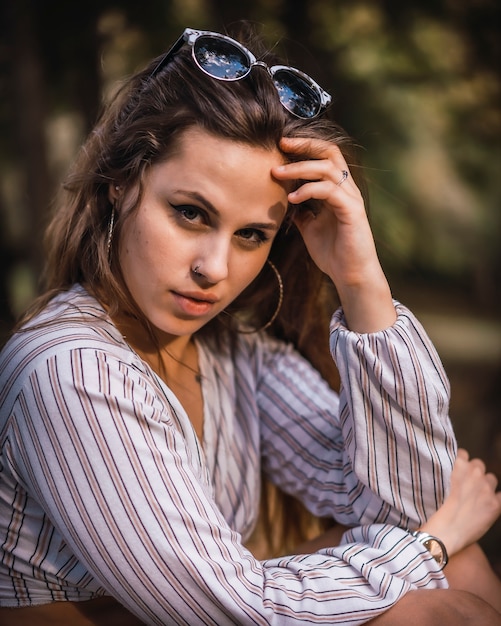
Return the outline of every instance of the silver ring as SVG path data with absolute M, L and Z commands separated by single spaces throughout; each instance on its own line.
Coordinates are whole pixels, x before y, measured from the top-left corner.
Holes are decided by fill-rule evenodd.
M 193 273 L 198 276 L 200 276 L 203 274 L 198 270 L 200 269 L 200 265 L 199 264 L 192 268 Z
M 337 186 L 341 186 L 347 179 L 349 175 L 348 171 L 346 170 L 342 170 L 342 176 L 340 180 L 336 183 Z

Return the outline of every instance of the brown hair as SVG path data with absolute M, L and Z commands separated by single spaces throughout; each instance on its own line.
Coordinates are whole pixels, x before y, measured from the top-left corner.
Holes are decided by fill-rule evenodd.
M 122 278 L 118 261 L 118 243 L 123 222 L 137 207 L 141 197 L 143 176 L 149 167 L 167 158 L 176 147 L 179 136 L 188 128 L 198 126 L 216 136 L 274 150 L 283 136 L 315 137 L 329 140 L 339 145 L 350 165 L 354 165 L 353 145 L 343 130 L 325 115 L 311 120 L 300 120 L 287 113 L 281 105 L 269 76 L 262 68 L 254 68 L 246 79 L 228 84 L 204 75 L 193 63 L 188 50 L 182 49 L 158 74 L 150 76 L 159 59 L 125 81 L 113 99 L 104 109 L 99 121 L 83 146 L 66 181 L 61 201 L 47 231 L 46 289 L 23 322 L 42 309 L 56 293 L 64 291 L 79 282 L 107 306 L 110 313 L 130 309 L 147 328 L 149 323 L 134 304 Z M 310 258 L 300 236 L 291 219 L 292 213 L 309 207 L 289 207 L 289 214 L 272 245 L 270 257 L 282 276 L 284 287 L 284 301 L 278 316 L 267 332 L 292 343 L 322 374 L 333 387 L 337 386 L 337 373 L 328 350 L 328 322 L 336 302 L 334 290 Z M 264 270 L 230 307 L 199 332 L 216 336 L 223 332 L 233 334 L 238 332 L 238 321 L 242 316 L 256 328 L 262 327 L 273 312 L 277 302 L 276 283 Z M 118 185 L 125 191 L 137 189 L 137 201 L 126 210 L 117 210 L 113 242 L 109 251 L 107 246 L 109 222 L 114 208 L 109 185 Z M 233 35 L 267 63 L 277 63 L 256 36 L 242 33 Z M 276 545 L 277 551 L 284 550 L 287 543 L 285 535 L 279 534 L 281 546 Z M 359 169 L 351 167 L 354 178 L 359 178 Z M 270 498 L 274 507 L 278 501 L 274 492 Z

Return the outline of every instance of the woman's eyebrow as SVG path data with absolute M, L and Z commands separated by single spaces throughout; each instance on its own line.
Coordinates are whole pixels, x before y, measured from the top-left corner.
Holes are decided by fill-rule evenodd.
M 245 228 L 252 228 L 264 230 L 278 231 L 279 229 L 279 225 L 275 222 L 257 222 L 255 223 L 251 223 L 245 226 Z
M 213 204 L 203 195 L 196 191 L 190 191 L 182 189 L 177 189 L 174 193 L 183 195 L 196 201 L 203 205 L 206 209 L 218 217 L 221 216 L 219 212 Z
M 190 191 L 181 189 L 177 189 L 175 193 L 184 195 L 202 204 L 206 209 L 217 217 L 220 217 L 220 213 L 212 203 L 200 193 L 196 191 Z M 252 228 L 276 231 L 279 231 L 280 224 L 274 220 L 270 222 L 260 222 L 250 223 L 245 226 L 245 228 Z

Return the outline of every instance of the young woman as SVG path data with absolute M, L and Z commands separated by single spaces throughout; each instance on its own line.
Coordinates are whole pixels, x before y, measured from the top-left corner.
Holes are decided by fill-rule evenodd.
M 222 35 L 187 29 L 171 51 L 127 81 L 88 139 L 66 185 L 66 195 L 50 226 L 47 289 L 4 349 L 0 361 L 0 617 L 3 624 L 187 624 L 376 624 L 415 623 L 439 624 L 499 623 L 499 585 L 476 543 L 501 512 L 501 499 L 493 476 L 457 448 L 448 415 L 448 382 L 433 346 L 410 311 L 394 300 L 378 260 L 360 189 L 360 178 L 347 136 L 325 114 L 331 98 L 304 73 L 280 65 L 253 40 L 243 45 Z M 337 524 L 293 551 L 271 518 L 266 528 L 284 546 L 281 554 L 260 559 L 247 547 L 263 500 L 261 476 L 313 515 Z M 301 521 L 286 508 L 284 529 L 294 531 Z M 334 313 L 334 286 L 341 305 Z M 334 390 L 337 368 L 340 379 L 339 393 Z

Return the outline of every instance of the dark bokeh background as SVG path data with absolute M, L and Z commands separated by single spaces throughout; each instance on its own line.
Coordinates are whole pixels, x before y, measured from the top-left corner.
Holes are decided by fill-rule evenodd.
M 109 94 L 116 81 L 168 47 L 186 26 L 219 30 L 237 19 L 248 18 L 260 24 L 269 43 L 288 53 L 290 62 L 311 74 L 334 95 L 334 112 L 340 122 L 360 143 L 371 193 L 371 216 L 383 265 L 393 286 L 395 297 L 414 308 L 435 342 L 452 380 L 452 415 L 460 445 L 482 459 L 501 477 L 501 210 L 500 3 L 496 0 L 258 0 L 126 0 L 86 0 L 85 4 L 58 0 L 0 0 L 0 343 L 7 334 L 15 317 L 35 295 L 42 263 L 42 232 L 54 193 L 83 136 L 92 126 L 102 98 Z M 498 522 L 482 542 L 495 567 L 501 572 L 501 527 Z

